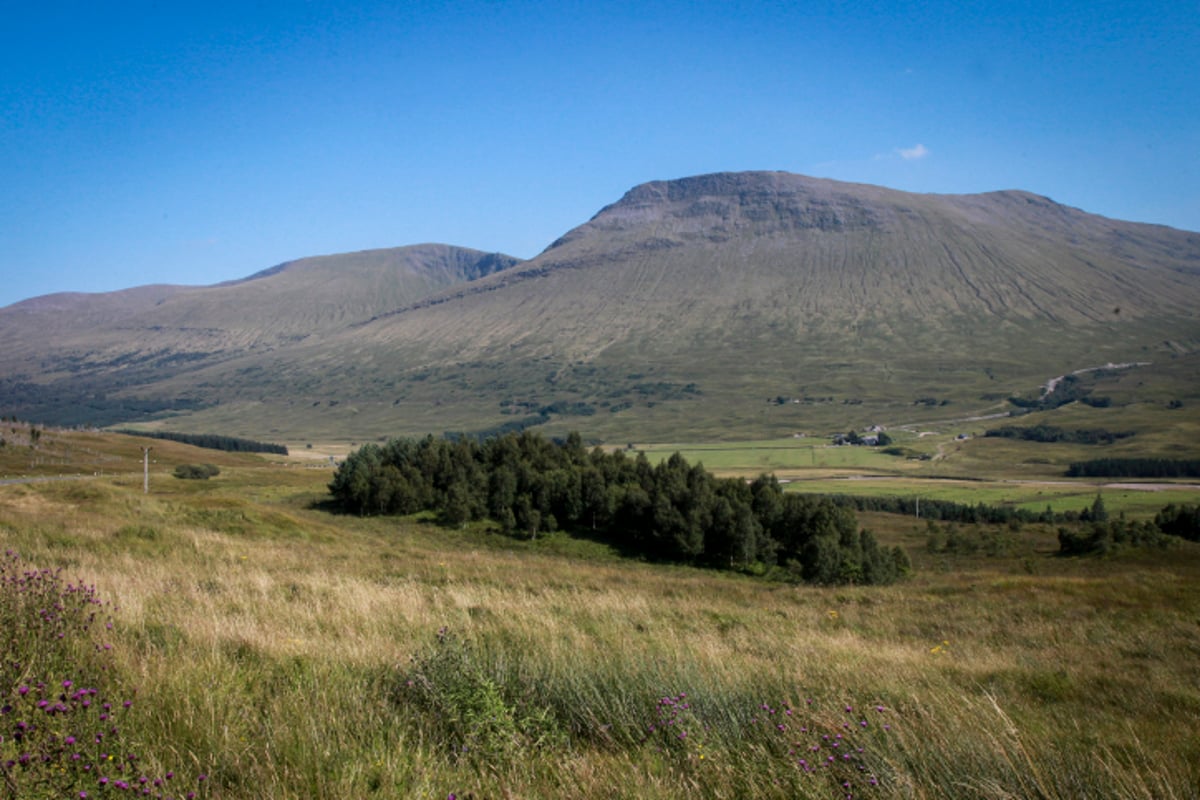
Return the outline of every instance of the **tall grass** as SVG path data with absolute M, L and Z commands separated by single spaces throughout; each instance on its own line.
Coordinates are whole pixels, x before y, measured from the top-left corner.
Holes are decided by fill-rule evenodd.
M 209 792 L 222 798 L 497 797 L 1041 797 L 1195 798 L 1200 779 L 1200 694 L 1193 667 L 1200 652 L 1200 547 L 1097 561 L 1062 560 L 1037 551 L 1054 533 L 1030 526 L 1013 556 L 962 558 L 922 553 L 911 547 L 911 523 L 870 520 L 883 541 L 909 544 L 921 570 L 906 584 L 882 588 L 800 588 L 742 577 L 627 562 L 557 535 L 535 543 L 515 542 L 481 530 L 447 531 L 423 522 L 332 517 L 311 508 L 323 475 L 230 469 L 203 489 L 90 484 L 87 491 L 56 485 L 0 487 L 0 542 L 30 563 L 87 583 L 112 607 L 110 691 L 135 699 L 121 730 L 151 774 L 208 775 Z

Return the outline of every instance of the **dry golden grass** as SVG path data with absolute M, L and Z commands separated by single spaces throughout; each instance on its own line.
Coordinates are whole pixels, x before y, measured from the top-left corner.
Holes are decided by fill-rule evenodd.
M 690 569 L 623 562 L 599 546 L 558 535 L 528 544 L 478 530 L 450 531 L 420 521 L 331 516 L 313 507 L 327 478 L 322 472 L 231 467 L 210 483 L 162 480 L 148 497 L 134 484 L 108 481 L 0 487 L 0 542 L 37 566 L 61 566 L 120 606 L 115 643 L 122 677 L 144 697 L 138 731 L 164 765 L 194 762 L 210 772 L 221 797 L 525 797 L 828 797 L 836 786 L 806 779 L 746 725 L 761 703 L 814 703 L 814 724 L 833 725 L 842 704 L 885 706 L 894 731 L 870 745 L 869 756 L 882 784 L 855 790 L 862 797 L 1195 797 L 1200 775 L 1200 693 L 1194 670 L 1200 651 L 1200 547 L 1082 562 L 1054 557 L 1052 530 L 1027 526 L 1009 556 L 961 558 L 924 552 L 911 520 L 867 519 L 885 543 L 905 543 L 918 564 L 914 578 L 893 587 L 800 587 Z M 443 721 L 404 698 L 404 677 L 434 650 L 441 627 L 470 645 L 462 668 L 487 676 L 513 709 L 548 709 L 558 743 L 467 755 L 451 753 Z M 643 742 L 657 698 L 687 691 L 708 723 L 707 756 L 657 751 Z

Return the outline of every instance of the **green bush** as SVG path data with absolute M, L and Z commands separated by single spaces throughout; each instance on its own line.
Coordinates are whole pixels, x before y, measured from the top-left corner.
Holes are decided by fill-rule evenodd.
M 219 468 L 214 465 L 208 464 L 179 464 L 174 471 L 174 476 L 179 479 L 206 480 L 219 474 L 220 472 Z
M 434 728 L 454 755 L 467 759 L 493 759 L 500 756 L 512 757 L 523 751 L 562 744 L 567 740 L 549 710 L 544 708 L 530 708 L 506 692 L 501 679 L 489 666 L 476 646 L 442 628 L 432 649 L 412 657 L 412 668 L 399 682 L 395 696 L 396 702 L 413 704 L 427 715 Z

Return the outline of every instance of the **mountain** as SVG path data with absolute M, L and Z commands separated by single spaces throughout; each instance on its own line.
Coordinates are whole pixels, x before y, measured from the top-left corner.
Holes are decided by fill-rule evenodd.
M 373 267 L 338 273 L 338 287 L 311 311 L 300 311 L 324 285 L 318 276 L 265 291 L 263 281 L 289 276 L 290 264 L 235 284 L 199 290 L 163 289 L 152 307 L 139 311 L 136 328 L 114 318 L 116 303 L 73 299 L 93 327 L 72 329 L 95 344 L 66 346 L 58 329 L 27 345 L 25 382 L 65 388 L 79 385 L 78 374 L 109 387 L 107 396 L 156 400 L 189 413 L 168 425 L 253 435 L 354 437 L 548 423 L 551 429 L 577 428 L 607 439 L 760 435 L 823 425 L 839 427 L 917 417 L 949 404 L 965 415 L 1004 407 L 1004 397 L 1032 390 L 1054 376 L 1109 363 L 1187 364 L 1200 339 L 1200 233 L 1110 220 L 1016 190 L 974 195 L 923 195 L 775 172 L 716 174 L 640 185 L 528 261 L 482 270 L 426 291 L 371 304 Z M 0 347 L 11 339 L 16 305 L 0 311 Z M 130 354 L 153 355 L 144 368 L 128 369 Z
M 140 388 L 233 359 L 265 357 L 292 344 L 324 336 L 452 286 L 510 268 L 520 260 L 509 256 L 434 243 L 308 258 L 284 263 L 240 280 L 205 287 L 149 286 L 102 294 L 63 293 L 29 299 L 0 310 L 0 406 L 34 418 L 63 422 L 121 421 L 131 407 L 147 406 L 157 411 L 174 407 L 194 408 L 214 402 L 200 390 L 166 398 Z

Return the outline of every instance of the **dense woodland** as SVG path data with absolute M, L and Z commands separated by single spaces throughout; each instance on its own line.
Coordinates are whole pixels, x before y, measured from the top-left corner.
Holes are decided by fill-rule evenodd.
M 853 512 L 825 498 L 784 493 L 773 476 L 761 476 L 753 482 L 718 478 L 676 454 L 654 467 L 644 456 L 586 448 L 576 433 L 560 444 L 528 431 L 482 441 L 427 437 L 421 440 L 395 439 L 384 445 L 369 444 L 354 452 L 340 465 L 329 488 L 337 505 L 346 512 L 361 514 L 406 514 L 434 510 L 445 524 L 460 525 L 473 520 L 492 519 L 506 534 L 536 537 L 539 533 L 562 529 L 607 542 L 626 554 L 654 560 L 751 571 L 773 568 L 808 583 L 891 583 L 910 566 L 902 549 L 883 550 L 869 531 L 859 531 Z

